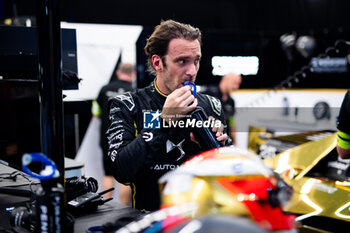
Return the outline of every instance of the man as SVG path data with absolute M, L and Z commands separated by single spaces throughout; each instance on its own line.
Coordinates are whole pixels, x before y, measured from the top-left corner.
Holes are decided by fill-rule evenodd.
M 350 90 L 350 89 L 349 89 L 346 94 L 342 103 L 341 108 L 339 113 L 338 124 L 337 128 L 338 128 L 337 146 L 337 150 L 339 155 L 342 159 L 350 159 L 350 93 L 349 95 Z
M 132 188 L 133 207 L 141 210 L 152 211 L 158 209 L 160 205 L 160 197 L 158 183 L 158 179 L 167 172 L 176 168 L 185 161 L 201 151 L 200 145 L 197 144 L 190 127 L 180 127 L 180 124 L 173 127 L 165 127 L 165 125 L 188 119 L 187 115 L 198 106 L 203 107 L 207 114 L 224 122 L 223 113 L 219 101 L 213 97 L 197 94 L 195 98 L 190 91 L 191 87 L 184 85 L 186 81 L 194 82 L 198 71 L 201 57 L 201 32 L 197 28 L 171 20 L 167 20 L 160 23 L 149 38 L 145 47 L 145 52 L 148 57 L 149 71 L 156 76 L 151 85 L 143 89 L 117 97 L 112 101 L 110 111 L 111 124 L 107 134 L 109 141 L 109 156 L 113 165 L 114 177 L 120 182 L 129 184 Z M 225 142 L 228 134 L 223 133 L 224 126 L 215 124 L 212 129 L 218 141 Z
M 110 160 L 107 155 L 109 146 L 107 141 L 106 132 L 109 126 L 109 114 L 108 101 L 118 95 L 120 95 L 128 91 L 133 91 L 132 84 L 135 77 L 136 77 L 136 73 L 134 65 L 127 63 L 120 63 L 116 71 L 116 75 L 117 79 L 114 80 L 110 83 L 102 87 L 98 96 L 97 101 L 98 104 L 97 109 L 98 109 L 94 115 L 101 115 L 100 145 L 102 149 L 103 153 L 103 163 L 104 171 L 103 186 L 103 190 L 110 189 L 108 188 L 114 187 L 114 179 L 111 165 Z M 120 198 L 121 203 L 126 204 L 130 203 L 130 198 L 131 192 L 130 188 L 122 184 L 119 186 Z M 112 192 L 109 192 L 103 197 L 108 198 L 112 196 Z
M 234 100 L 230 96 L 232 92 L 238 90 L 240 86 L 241 82 L 241 75 L 233 73 L 229 73 L 224 75 L 221 80 L 219 85 L 211 85 L 204 88 L 203 93 L 211 95 L 219 99 L 223 107 L 227 126 L 227 131 L 231 138 L 234 144 L 236 144 L 236 129 L 234 120 L 235 108 L 235 104 Z

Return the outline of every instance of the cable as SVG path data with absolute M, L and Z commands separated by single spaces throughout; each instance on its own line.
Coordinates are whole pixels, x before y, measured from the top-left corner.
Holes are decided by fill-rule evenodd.
M 0 187 L 0 192 L 3 193 L 11 194 L 21 196 L 30 196 L 35 195 L 35 193 L 32 187 L 33 181 L 34 180 L 31 180 L 24 174 L 18 171 L 15 171 L 11 173 L 4 173 L 0 174 L 0 182 L 6 179 L 9 179 L 15 182 L 17 180 L 17 176 L 21 176 L 22 177 L 29 182 L 29 191 L 25 190 L 18 189 L 12 188 Z M 6 177 L 3 177 L 4 176 Z

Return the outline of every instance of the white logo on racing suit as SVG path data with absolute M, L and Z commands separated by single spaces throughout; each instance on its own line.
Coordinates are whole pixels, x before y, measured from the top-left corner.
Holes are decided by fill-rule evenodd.
M 118 125 L 114 126 L 107 130 L 107 133 L 109 133 L 109 132 L 119 128 L 120 128 L 124 127 L 121 125 Z
M 179 167 L 181 165 L 167 164 L 157 164 L 153 167 L 151 167 L 151 169 L 156 170 L 173 170 Z
M 142 136 L 145 140 L 147 142 L 151 141 L 153 138 L 153 133 L 151 132 L 144 132 Z
M 113 114 L 121 110 L 120 109 L 119 107 L 115 107 L 111 109 L 110 110 L 110 114 Z
M 133 99 L 130 93 L 128 91 L 127 93 L 114 97 L 116 98 L 122 102 L 124 103 L 124 104 L 128 109 L 130 112 L 135 106 L 135 104 Z
M 220 100 L 217 99 L 217 98 L 207 95 L 206 95 L 209 101 L 213 111 L 219 116 L 220 116 L 222 107 Z
M 124 122 L 122 120 L 119 120 L 111 122 L 111 126 L 117 124 Z
M 168 153 L 174 149 L 175 148 L 176 148 L 180 151 L 181 155 L 180 156 L 176 161 L 177 161 L 184 157 L 185 155 L 185 153 L 183 149 L 182 148 L 182 144 L 184 143 L 185 139 L 184 139 L 179 143 L 177 145 L 172 142 L 169 140 L 167 140 L 166 145 L 166 153 Z
M 116 143 L 110 144 L 109 149 L 115 148 L 113 149 L 118 149 L 122 143 L 123 142 L 120 142 Z
M 122 141 L 123 137 L 123 133 L 121 133 L 117 135 L 116 134 L 115 139 L 117 139 L 121 141 Z
M 115 107 L 110 110 L 109 118 L 110 120 L 114 120 L 114 114 L 119 111 L 120 111 L 120 108 L 119 107 Z
M 117 154 L 117 151 L 113 150 L 115 151 L 112 151 L 110 157 L 112 161 L 113 162 L 114 162 Z
M 107 137 L 108 140 L 111 140 L 115 135 L 119 136 L 115 138 L 117 139 L 120 139 L 121 141 L 122 137 L 122 136 L 119 135 L 123 133 L 120 133 L 126 130 L 123 129 L 119 129 L 121 130 L 118 130 L 110 135 L 108 136 Z

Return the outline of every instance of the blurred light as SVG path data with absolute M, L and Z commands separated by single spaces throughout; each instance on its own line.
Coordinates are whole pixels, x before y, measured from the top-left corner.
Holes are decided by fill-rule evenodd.
M 350 206 L 350 202 L 349 202 L 344 205 L 340 207 L 335 211 L 335 215 L 337 215 L 339 217 L 347 219 L 350 219 L 350 216 L 349 215 L 345 215 L 340 213 L 341 212 L 344 210 L 348 209 L 347 213 L 348 211 L 349 213 Z
M 308 58 L 312 56 L 316 47 L 316 41 L 313 37 L 304 35 L 306 36 L 300 36 L 297 40 L 295 45 L 297 50 L 304 58 Z
M 281 46 L 287 57 L 288 62 L 289 61 L 292 61 L 294 59 L 293 54 L 293 49 L 295 45 L 296 39 L 296 34 L 294 33 L 290 34 L 288 33 L 281 35 L 280 40 Z
M 323 209 L 319 206 L 310 200 L 308 196 L 305 194 L 301 194 L 300 197 L 306 204 L 315 209 L 315 211 L 310 213 L 298 216 L 295 220 L 297 221 L 301 221 L 309 217 L 315 216 L 322 212 Z
M 201 190 L 202 190 L 205 184 L 203 180 L 200 180 L 196 185 L 192 193 L 191 199 L 193 200 L 197 200 L 200 194 L 201 194 Z
M 296 37 L 295 33 L 290 34 L 288 33 L 281 35 L 280 40 L 281 44 L 283 49 L 287 48 L 292 47 L 295 45 Z
M 348 72 L 348 62 L 346 58 L 339 57 L 335 57 L 319 58 L 314 57 L 313 59 L 312 57 L 310 64 L 312 68 L 312 72 L 319 73 L 344 73 Z
M 198 220 L 193 220 L 191 221 L 182 228 L 179 232 L 180 233 L 186 233 L 199 232 L 198 229 L 199 231 L 202 227 L 202 223 Z
M 316 182 L 316 180 L 315 179 L 311 179 L 307 181 L 302 187 L 300 191 L 301 194 L 308 194 L 310 191 L 312 187 Z
M 245 198 L 244 194 L 240 193 L 237 195 L 237 199 L 239 202 L 243 202 L 245 199 Z
M 311 201 L 309 197 L 306 195 L 310 193 L 311 189 L 316 182 L 316 180 L 314 179 L 310 179 L 303 185 L 300 191 L 300 197 L 306 204 L 315 209 L 315 211 L 307 214 L 302 215 L 296 218 L 297 221 L 300 221 L 309 217 L 319 215 L 317 214 L 321 213 L 323 209 L 315 203 Z
M 289 153 L 282 153 L 279 157 L 277 165 L 276 170 L 277 173 L 281 173 L 289 169 Z
M 258 71 L 259 67 L 259 58 L 256 56 L 216 56 L 212 57 L 212 68 L 213 66 L 212 74 L 214 75 L 221 76 L 225 75 L 229 73 L 233 73 L 245 75 L 256 75 Z

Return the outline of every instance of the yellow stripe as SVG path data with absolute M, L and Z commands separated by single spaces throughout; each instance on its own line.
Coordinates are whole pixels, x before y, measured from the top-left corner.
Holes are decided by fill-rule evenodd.
M 133 195 L 132 196 L 132 207 L 135 208 L 135 199 L 136 191 L 136 187 L 134 183 L 129 183 L 130 186 L 132 190 Z M 138 132 L 136 123 L 134 120 L 135 134 L 135 138 L 138 134 Z
M 136 122 L 134 120 L 135 133 L 135 138 L 138 134 L 138 132 Z
M 135 204 L 136 202 L 135 198 L 136 194 L 136 187 L 134 183 L 131 183 L 131 187 L 133 195 L 132 196 L 132 207 L 135 208 Z
M 345 139 L 350 140 L 350 135 L 349 134 L 342 131 L 338 129 L 337 131 L 338 135 Z
M 350 135 L 346 133 L 339 130 L 338 129 L 337 135 L 338 133 L 337 141 L 337 145 L 342 148 L 345 149 L 350 149 L 350 142 L 346 140 L 350 140 Z M 343 140 L 344 138 L 345 140 Z
M 156 77 L 154 80 L 154 84 L 155 88 L 159 94 L 160 94 L 165 97 L 167 97 L 167 95 L 161 92 L 158 88 L 156 84 Z

